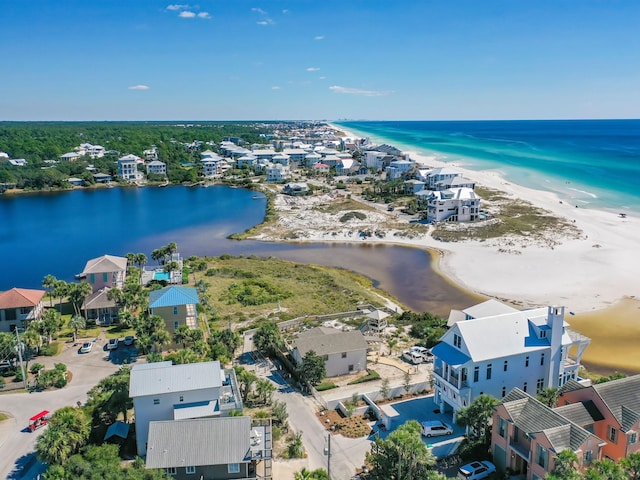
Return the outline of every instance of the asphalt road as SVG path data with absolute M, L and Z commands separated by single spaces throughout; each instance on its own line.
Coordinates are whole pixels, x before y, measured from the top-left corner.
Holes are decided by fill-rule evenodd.
M 100 339 L 95 343 L 91 353 L 79 354 L 79 345 L 66 344 L 63 352 L 55 357 L 39 357 L 31 362 L 43 363 L 47 369 L 52 368 L 54 363 L 64 363 L 72 374 L 72 381 L 63 389 L 41 392 L 6 394 L 0 395 L 0 411 L 8 414 L 13 417 L 0 425 L 0 478 L 19 479 L 34 478 L 45 469 L 33 456 L 36 440 L 47 427 L 46 426 L 32 433 L 26 430 L 29 418 L 43 410 L 54 411 L 64 406 L 75 406 L 79 402 L 84 403 L 87 398 L 87 392 L 103 378 L 117 371 L 125 360 L 135 361 L 135 348 L 120 346 L 117 350 L 109 352 L 104 349 L 105 339 Z M 26 465 L 26 472 L 22 471 Z

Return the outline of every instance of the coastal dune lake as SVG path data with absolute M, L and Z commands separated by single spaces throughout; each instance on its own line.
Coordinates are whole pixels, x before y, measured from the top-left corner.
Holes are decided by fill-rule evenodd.
M 206 188 L 171 186 L 166 188 L 148 187 L 109 188 L 0 196 L 0 248 L 3 253 L 0 291 L 15 287 L 40 289 L 42 280 L 48 273 L 70 282 L 83 269 L 87 260 L 106 254 L 122 256 L 129 252 L 146 254 L 150 258 L 150 251 L 175 241 L 182 256 L 217 256 L 223 254 L 269 256 L 298 262 L 345 268 L 369 277 L 377 287 L 388 292 L 414 311 L 429 311 L 447 317 L 451 308 L 464 308 L 478 302 L 481 298 L 462 290 L 439 275 L 431 268 L 431 256 L 426 250 L 387 245 L 274 243 L 270 242 L 228 240 L 228 236 L 260 223 L 264 217 L 266 198 L 246 189 L 215 186 Z

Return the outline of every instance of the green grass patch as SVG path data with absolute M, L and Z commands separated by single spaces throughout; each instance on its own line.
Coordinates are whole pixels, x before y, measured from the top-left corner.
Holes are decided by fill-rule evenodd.
M 135 330 L 132 328 L 127 328 L 122 325 L 115 325 L 106 329 L 105 334 L 107 338 L 120 338 L 129 335 L 135 335 Z
M 95 338 L 100 335 L 101 327 L 90 327 L 92 328 L 82 329 L 78 330 L 78 334 L 77 339 L 89 338 Z M 70 328 L 63 328 L 58 335 L 59 338 L 69 339 L 73 339 L 74 330 Z
M 40 353 L 45 356 L 54 356 L 59 355 L 62 351 L 64 347 L 64 343 L 55 341 L 49 344 L 42 347 Z
M 345 223 L 355 218 L 355 219 L 362 220 L 366 219 L 366 215 L 364 213 L 357 211 L 350 211 L 345 214 L 340 218 L 340 222 Z
M 329 381 L 325 381 L 314 387 L 318 391 L 324 391 L 336 388 L 339 386 L 334 383 Z
M 6 414 L 2 413 L 0 413 L 0 422 L 1 422 L 8 419 L 10 417 Z
M 363 376 L 352 381 L 348 382 L 348 385 L 360 384 L 365 382 L 377 380 L 381 378 L 379 374 L 374 370 L 373 369 L 369 369 L 367 374 Z
M 329 203 L 316 206 L 313 209 L 321 212 L 333 214 L 338 213 L 344 211 L 351 211 L 356 210 L 363 211 L 376 211 L 375 208 L 360 202 L 354 200 L 349 198 L 338 200 L 333 200 Z

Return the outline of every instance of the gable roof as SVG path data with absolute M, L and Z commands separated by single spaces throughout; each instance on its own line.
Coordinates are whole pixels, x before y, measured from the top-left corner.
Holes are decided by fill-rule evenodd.
M 472 318 L 480 318 L 508 313 L 517 312 L 518 310 L 497 300 L 492 298 L 484 302 L 472 306 L 461 311 Z
M 127 265 L 127 258 L 108 255 L 104 255 L 100 257 L 92 259 L 87 262 L 81 275 L 100 273 L 106 273 L 120 271 L 126 271 Z
M 293 344 L 303 358 L 308 351 L 312 350 L 318 355 L 329 355 L 337 353 L 362 350 L 367 348 L 367 343 L 361 331 L 357 330 L 353 330 L 345 332 L 329 327 L 316 327 L 312 329 L 301 333 Z
M 590 436 L 597 440 L 600 444 L 602 440 L 540 402 L 518 388 L 515 388 L 503 398 L 501 403 L 512 421 L 520 430 L 529 435 L 539 433 L 545 434 L 556 453 L 566 449 L 576 451 Z
M 89 309 L 108 308 L 112 308 L 116 306 L 115 300 L 109 300 L 108 293 L 112 288 L 105 287 L 93 293 L 84 299 L 81 309 L 82 308 L 84 310 Z
M 554 411 L 573 422 L 581 426 L 585 426 L 604 419 L 605 418 L 592 400 L 587 400 L 589 401 L 574 403 L 554 408 Z
M 219 361 L 202 362 L 189 364 L 174 365 L 169 361 L 155 363 L 136 365 L 131 369 L 129 396 L 133 398 L 137 397 L 177 392 L 182 392 L 221 387 L 224 373 L 220 366 Z
M 591 386 L 597 393 L 621 425 L 623 431 L 628 431 L 640 418 L 640 375 L 636 375 L 629 377 L 611 381 Z
M 249 417 L 240 417 L 208 418 L 187 420 L 150 422 L 149 429 L 146 463 L 147 468 L 162 468 L 196 466 L 223 465 L 235 463 L 245 463 L 251 460 L 250 443 L 251 422 Z
M 10 289 L 10 290 L 0 293 L 0 309 L 18 308 L 25 307 L 33 307 L 39 304 L 46 292 L 42 290 L 14 288 Z
M 152 291 L 149 296 L 149 308 L 156 308 L 182 305 L 199 304 L 199 298 L 197 290 L 191 287 L 173 286 L 169 286 L 161 289 Z

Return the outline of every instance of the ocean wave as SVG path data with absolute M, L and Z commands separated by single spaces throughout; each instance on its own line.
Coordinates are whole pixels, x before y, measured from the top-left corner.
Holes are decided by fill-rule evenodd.
M 591 197 L 595 199 L 599 198 L 598 197 L 596 194 L 586 191 L 570 187 L 569 190 L 572 190 L 577 192 L 582 193 Z

